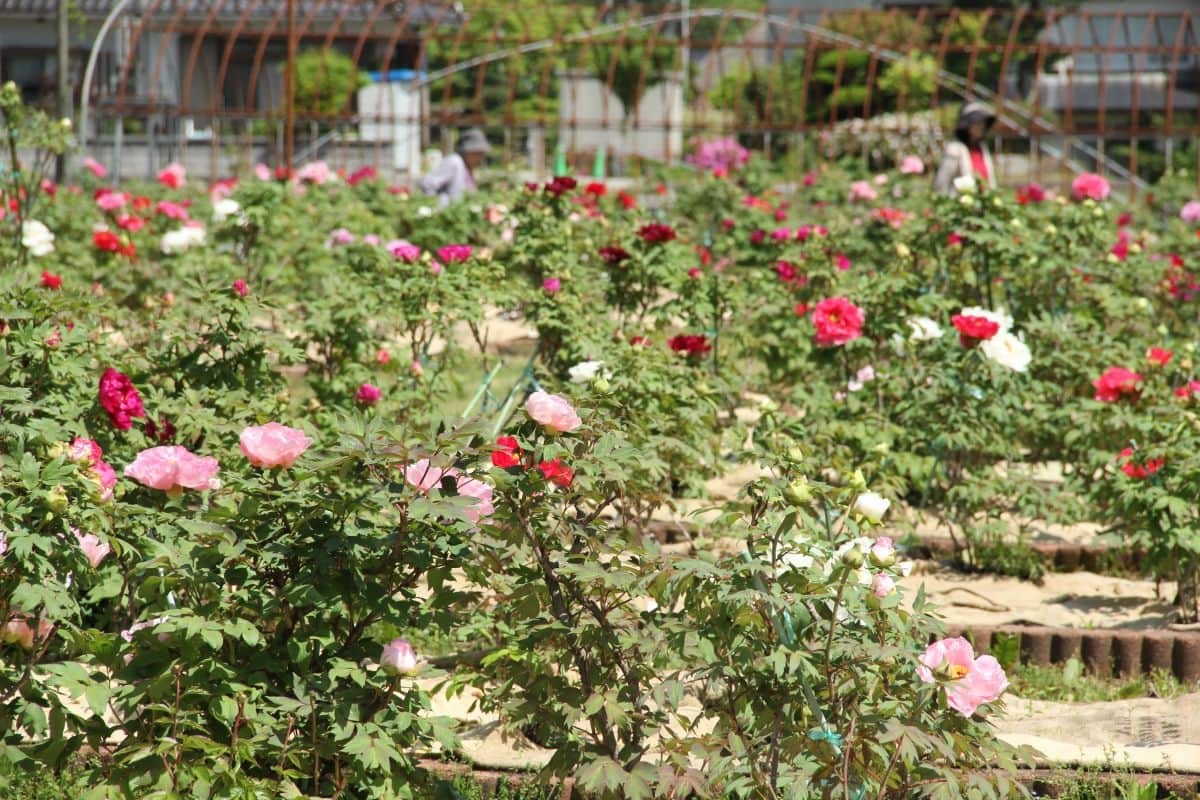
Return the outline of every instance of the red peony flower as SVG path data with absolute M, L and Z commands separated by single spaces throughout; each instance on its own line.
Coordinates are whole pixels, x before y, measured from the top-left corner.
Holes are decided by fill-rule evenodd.
M 840 346 L 861 337 L 865 316 L 864 311 L 844 297 L 835 297 L 822 300 L 816 304 L 812 316 L 816 341 L 819 346 Z
M 694 279 L 699 279 L 703 274 L 701 269 L 697 267 L 693 267 L 688 270 L 687 274 L 689 278 Z
M 506 469 L 521 466 L 521 459 L 522 451 L 516 438 L 511 436 L 501 436 L 496 439 L 496 448 L 491 455 L 492 464 L 496 467 Z
M 114 427 L 120 430 L 130 430 L 133 418 L 145 417 L 145 412 L 140 395 L 128 376 L 112 368 L 108 368 L 101 377 L 99 389 L 99 401 Z
M 601 182 L 590 182 L 584 187 L 584 192 L 597 198 L 605 196 L 607 192 L 607 188 L 605 184 Z
M 658 223 L 652 223 L 643 226 L 639 229 L 638 234 L 645 242 L 653 244 L 659 244 L 668 242 L 676 238 L 676 232 L 670 226 Z
M 795 305 L 794 309 L 794 313 L 798 316 L 804 316 L 808 314 L 811 309 L 810 304 L 801 302 Z
M 688 358 L 699 357 L 710 351 L 712 347 L 705 335 L 699 334 L 697 335 L 677 335 L 668 340 L 668 345 L 673 351 L 685 354 Z
M 963 347 L 969 348 L 993 337 L 1000 331 L 1000 324 L 984 317 L 957 314 L 952 316 L 951 322 L 959 333 L 960 343 Z
M 174 425 L 165 417 L 160 417 L 158 423 L 148 419 L 144 426 L 144 431 L 147 437 L 157 440 L 160 444 L 167 444 L 173 442 L 177 431 Z
M 1016 198 L 1019 205 L 1026 205 L 1030 203 L 1040 203 L 1044 201 L 1046 197 L 1046 191 L 1037 183 L 1030 183 L 1016 189 Z
M 1139 392 L 1138 384 L 1142 382 L 1143 377 L 1139 374 L 1124 368 L 1115 366 L 1109 368 L 1098 378 L 1091 383 L 1096 390 L 1094 399 L 1104 402 L 1116 402 L 1126 395 L 1136 399 Z
M 377 177 L 377 170 L 372 166 L 368 165 L 362 167 L 350 174 L 346 181 L 348 185 L 355 186 L 361 182 L 375 180 Z
M 93 233 L 93 244 L 99 251 L 116 253 L 122 249 L 122 244 L 119 237 L 111 231 L 105 230 L 100 230 Z
M 1159 366 L 1166 366 L 1171 360 L 1173 356 L 1172 351 L 1157 347 L 1152 347 L 1147 350 L 1146 356 L 1148 361 L 1153 364 Z
M 45 288 L 53 290 L 59 290 L 62 285 L 62 278 L 61 276 L 48 271 L 43 271 L 41 274 L 41 285 Z
M 573 178 L 566 176 L 558 176 L 545 184 L 545 193 L 557 198 L 577 187 L 577 181 Z
M 232 289 L 239 297 L 246 297 L 249 293 L 249 289 L 245 280 L 241 279 L 236 279 L 232 284 Z
M 632 195 L 623 191 L 617 193 L 617 198 L 622 207 L 626 210 L 631 210 L 635 208 L 637 204 L 636 198 Z
M 1118 459 L 1126 459 L 1120 468 L 1128 477 L 1140 480 L 1144 480 L 1159 471 L 1165 465 L 1165 458 L 1161 457 L 1150 459 L 1139 465 L 1133 458 L 1134 451 L 1131 447 L 1127 447 L 1119 454 Z
M 1193 380 L 1184 386 L 1179 387 L 1174 390 L 1174 396 L 1179 399 L 1184 400 L 1189 400 L 1196 396 L 1200 396 L 1200 381 Z
M 557 458 L 550 461 L 540 461 L 539 468 L 546 480 L 554 484 L 563 488 L 569 487 L 573 481 L 573 472 L 570 467 L 562 463 L 561 459 Z
M 624 249 L 618 246 L 606 246 L 599 249 L 598 253 L 603 261 L 611 266 L 615 266 L 630 258 L 631 254 Z

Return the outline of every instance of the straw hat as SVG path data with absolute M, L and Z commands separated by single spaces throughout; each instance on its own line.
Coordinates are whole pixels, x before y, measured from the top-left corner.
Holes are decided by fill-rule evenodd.
M 490 153 L 491 148 L 483 131 L 478 128 L 469 128 L 461 134 L 456 147 L 456 151 L 461 154 L 470 153 L 479 153 L 486 154 Z

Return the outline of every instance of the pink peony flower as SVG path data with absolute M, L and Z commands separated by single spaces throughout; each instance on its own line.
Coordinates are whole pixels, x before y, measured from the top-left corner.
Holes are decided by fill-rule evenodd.
M 839 346 L 861 337 L 865 316 L 864 311 L 845 298 L 837 297 L 823 300 L 816 304 L 812 316 L 817 345 L 822 346 Z
M 81 437 L 76 437 L 68 449 L 67 454 L 71 460 L 85 466 L 87 476 L 96 483 L 100 500 L 107 502 L 112 497 L 117 478 L 111 466 L 104 461 L 102 449 L 95 441 Z
M 458 244 L 454 245 L 449 245 L 438 248 L 437 253 L 438 259 L 445 264 L 459 263 L 467 261 L 472 256 L 473 248 L 469 245 L 465 245 Z
M 0 641 L 17 644 L 26 650 L 32 650 L 35 640 L 43 640 L 49 637 L 53 629 L 53 625 L 46 618 L 39 618 L 36 622 L 36 629 L 29 623 L 33 618 L 29 615 L 19 611 L 10 612 L 8 620 L 0 628 Z
M 377 170 L 372 165 L 366 165 L 358 169 L 351 173 L 347 180 L 348 185 L 355 186 L 365 181 L 375 180 L 377 177 Z
M 851 260 L 842 252 L 838 252 L 835 256 L 835 266 L 840 271 L 847 271 L 851 268 L 852 264 Z
M 1097 201 L 1102 201 L 1110 195 L 1110 185 L 1106 179 L 1096 173 L 1085 173 L 1076 177 L 1072 183 L 1072 194 L 1076 200 L 1091 199 Z
M 182 221 L 186 221 L 190 218 L 187 209 L 182 205 L 169 201 L 163 200 L 156 203 L 156 213 L 171 219 Z
M 327 242 L 327 246 L 347 245 L 352 244 L 355 240 L 355 235 L 347 229 L 343 227 L 339 227 L 332 231 Z
M 863 201 L 868 202 L 876 200 L 879 194 L 869 181 L 856 181 L 850 184 L 849 195 L 850 202 Z
M 99 401 L 114 427 L 120 430 L 130 430 L 132 418 L 145 417 L 145 412 L 139 393 L 128 376 L 112 368 L 108 368 L 101 377 L 99 391 Z
M 900 172 L 903 174 L 921 174 L 925 171 L 925 166 L 922 160 L 915 155 L 905 156 L 900 165 Z
M 385 246 L 395 259 L 408 263 L 414 263 L 421 257 L 421 248 L 405 240 L 401 239 L 389 241 Z
M 574 430 L 581 425 L 581 420 L 569 402 L 561 396 L 547 393 L 543 391 L 536 391 L 530 395 L 525 405 L 526 411 L 532 419 L 553 432 L 562 433 Z
M 542 284 L 542 290 L 548 294 L 554 294 L 561 290 L 561 280 L 556 277 L 547 277 Z
M 83 534 L 77 529 L 72 529 L 85 556 L 93 569 L 99 566 L 111 551 L 110 545 L 102 541 L 93 534 Z
M 412 486 L 425 494 L 433 489 L 441 489 L 444 478 L 453 478 L 459 495 L 474 498 L 476 502 L 466 508 L 465 513 L 470 522 L 476 523 L 494 513 L 493 490 L 489 484 L 466 475 L 452 467 L 437 467 L 427 459 L 421 459 L 404 467 L 405 479 Z
M 874 596 L 881 599 L 886 597 L 895 591 L 895 580 L 886 573 L 880 572 L 873 576 L 871 584 L 871 591 Z
M 202 491 L 220 488 L 220 482 L 215 477 L 219 467 L 216 458 L 196 456 L 182 446 L 171 445 L 152 447 L 140 452 L 132 463 L 124 469 L 125 475 L 148 487 L 177 494 L 185 488 Z
M 355 401 L 364 405 L 375 405 L 381 398 L 382 394 L 380 389 L 372 384 L 368 383 L 362 383 L 355 394 Z
M 111 191 L 106 191 L 96 196 L 95 201 L 97 207 L 106 212 L 114 211 L 122 207 L 126 204 L 127 200 L 126 196 L 122 193 Z
M 395 676 L 412 676 L 419 671 L 418 660 L 414 648 L 405 638 L 396 638 L 384 646 L 380 659 L 380 667 L 385 673 Z
M 483 519 L 489 517 L 494 513 L 493 496 L 493 490 L 491 486 L 483 481 L 460 474 L 456 475 L 457 490 L 459 495 L 474 498 L 476 502 L 466 508 L 464 513 L 471 522 L 477 524 Z
M 241 297 L 246 297 L 249 293 L 249 289 L 245 280 L 241 279 L 236 279 L 232 284 L 232 289 L 234 293 Z
M 248 427 L 242 431 L 239 438 L 240 448 L 252 465 L 264 468 L 291 467 L 313 442 L 302 430 L 283 425 L 276 422 L 270 422 L 265 425 Z
M 998 699 L 1005 690 L 1008 684 L 1004 671 L 994 657 L 987 655 L 976 658 L 971 645 L 965 638 L 956 637 L 938 641 L 931 644 L 920 658 L 920 664 L 917 669 L 919 678 L 926 684 L 944 680 L 948 704 L 965 716 L 972 716 L 979 706 Z
M 101 163 L 90 157 L 85 157 L 82 163 L 83 167 L 91 172 L 97 179 L 104 179 L 107 175 L 107 168 Z
M 273 179 L 273 175 L 271 169 L 266 164 L 256 163 L 254 166 L 254 173 L 257 179 L 264 181 L 269 181 Z
M 362 239 L 364 244 L 371 246 L 378 246 L 381 241 L 380 236 L 373 234 L 365 234 Z
M 1142 382 L 1143 377 L 1139 374 L 1122 367 L 1113 366 L 1109 368 L 1098 378 L 1091 383 L 1096 389 L 1094 399 L 1103 402 L 1115 402 L 1126 396 L 1136 398 L 1139 392 L 1138 384 Z
M 184 166 L 177 162 L 172 162 L 160 171 L 156 177 L 159 183 L 171 189 L 177 189 L 183 186 L 186 182 L 186 170 Z
M 457 471 L 452 468 L 443 468 L 434 466 L 428 459 L 421 459 L 404 467 L 405 478 L 408 483 L 423 492 L 427 492 L 432 489 L 440 486 L 442 478 L 448 475 L 456 475 Z
M 870 549 L 869 554 L 870 560 L 873 565 L 877 567 L 887 567 L 892 565 L 895 561 L 895 549 L 893 541 L 891 537 L 883 536 L 876 538 Z
M 1190 224 L 1200 222 L 1200 201 L 1193 200 L 1185 204 L 1182 208 L 1179 215 L 1181 220 Z
M 326 183 L 333 177 L 333 172 L 325 161 L 314 161 L 304 165 L 295 173 L 295 180 L 300 183 L 307 183 L 319 185 Z

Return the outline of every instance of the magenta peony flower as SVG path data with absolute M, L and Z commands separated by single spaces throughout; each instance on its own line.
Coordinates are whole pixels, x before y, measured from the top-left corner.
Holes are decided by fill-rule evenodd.
M 249 293 L 249 288 L 245 280 L 241 279 L 236 279 L 232 284 L 232 289 L 239 297 L 246 297 Z
M 554 294 L 561 290 L 561 280 L 556 277 L 547 277 L 542 284 L 542 290 L 548 294 Z
M 1085 173 L 1076 177 L 1072 183 L 1072 194 L 1076 200 L 1091 199 L 1097 201 L 1102 201 L 1110 195 L 1110 186 L 1108 181 L 1100 175 L 1093 173 Z
M 414 263 L 421 257 L 421 248 L 403 239 L 389 241 L 385 247 L 392 255 L 395 258 L 406 263 Z
M 547 393 L 543 391 L 536 391 L 530 395 L 525 405 L 528 415 L 535 421 L 554 432 L 561 433 L 572 431 L 581 425 L 581 420 L 569 402 L 561 396 Z
M 920 664 L 917 669 L 919 678 L 926 683 L 944 681 L 948 704 L 965 716 L 971 716 L 980 705 L 997 700 L 1005 690 L 1008 684 L 1004 671 L 994 657 L 986 655 L 975 658 L 972 646 L 965 638 L 956 637 L 938 641 L 931 644 L 920 658 Z
M 139 393 L 128 376 L 112 368 L 108 368 L 101 377 L 99 391 L 99 401 L 106 412 L 113 426 L 120 430 L 130 430 L 132 419 L 146 416 Z
M 449 245 L 438 248 L 437 253 L 438 259 L 445 264 L 459 263 L 467 261 L 472 256 L 473 248 L 469 245 L 465 245 L 458 244 L 454 245 Z
M 862 336 L 862 328 L 865 321 L 865 312 L 846 298 L 835 297 L 822 300 L 816 304 L 812 316 L 816 341 L 819 346 L 839 346 Z
M 196 456 L 182 446 L 154 446 L 140 452 L 133 463 L 127 466 L 124 471 L 125 475 L 148 487 L 178 494 L 184 488 L 203 491 L 220 488 L 220 482 L 215 477 L 219 467 L 216 458 Z
M 77 529 L 71 529 L 79 543 L 80 547 L 92 568 L 98 567 L 111 551 L 111 547 L 93 534 L 83 534 Z
M 177 162 L 172 162 L 160 171 L 156 177 L 159 183 L 171 189 L 177 189 L 183 186 L 186 181 L 186 170 L 184 166 Z
M 382 394 L 380 389 L 372 384 L 368 383 L 362 383 L 355 394 L 355 401 L 363 405 L 374 405 L 378 403 L 381 398 Z
M 248 427 L 242 431 L 239 438 L 240 448 L 253 466 L 265 468 L 291 467 L 313 442 L 302 430 L 283 425 L 276 422 L 270 422 L 265 425 Z
M 385 673 L 395 676 L 411 676 L 419 672 L 418 661 L 414 648 L 405 638 L 396 638 L 384 646 L 380 659 L 380 667 Z

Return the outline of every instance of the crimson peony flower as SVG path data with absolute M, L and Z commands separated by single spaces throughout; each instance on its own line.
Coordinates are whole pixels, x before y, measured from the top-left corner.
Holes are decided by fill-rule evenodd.
M 41 274 L 41 285 L 45 288 L 53 290 L 59 290 L 62 285 L 62 278 L 61 276 L 48 271 L 43 271 Z
M 252 465 L 263 468 L 291 467 L 313 442 L 302 430 L 282 425 L 276 422 L 270 422 L 265 425 L 248 427 L 241 432 L 239 439 L 240 448 Z
M 1165 465 L 1165 459 L 1161 457 L 1148 460 L 1142 464 L 1136 463 L 1133 458 L 1134 452 L 1133 448 L 1127 447 L 1120 452 L 1117 459 L 1126 459 L 1120 468 L 1128 477 L 1139 480 L 1144 480 L 1159 471 Z
M 153 420 L 149 420 L 145 423 L 144 430 L 146 436 L 157 441 L 162 444 L 171 443 L 175 437 L 176 429 L 174 425 L 165 417 L 160 417 L 157 424 Z
M 651 244 L 659 244 L 671 241 L 676 238 L 676 233 L 674 229 L 667 225 L 656 223 L 651 223 L 641 227 L 638 232 L 638 236 L 644 241 Z
M 607 264 L 611 266 L 615 266 L 630 258 L 631 254 L 624 249 L 618 246 L 608 246 L 600 248 L 598 252 L 602 260 Z
M 1096 390 L 1094 399 L 1104 402 L 1116 402 L 1126 395 L 1136 399 L 1139 392 L 1138 384 L 1144 379 L 1141 375 L 1124 368 L 1115 366 L 1109 368 L 1098 378 L 1091 383 Z
M 245 280 L 241 279 L 236 279 L 232 285 L 232 289 L 239 297 L 246 297 L 249 293 L 249 289 Z
M 569 466 L 564 465 L 559 457 L 549 461 L 540 461 L 539 468 L 546 480 L 565 489 L 570 486 L 574 477 L 573 472 Z
M 979 316 L 957 314 L 952 316 L 951 320 L 954 326 L 959 333 L 960 343 L 963 347 L 968 348 L 976 346 L 981 342 L 993 338 L 1000 330 L 1000 324 L 996 321 Z
M 1007 687 L 1008 683 L 1003 669 L 994 657 L 987 655 L 976 658 L 972 646 L 965 638 L 956 637 L 937 641 L 931 644 L 920 658 L 920 664 L 917 669 L 920 680 L 926 683 L 943 682 L 950 707 L 967 717 L 973 715 L 979 706 L 998 699 Z
M 835 297 L 822 300 L 816 304 L 812 316 L 816 341 L 819 346 L 839 346 L 861 337 L 865 316 L 864 311 L 844 297 Z
M 356 392 L 355 397 L 356 402 L 365 405 L 375 405 L 381 398 L 382 394 L 380 389 L 372 384 L 368 383 L 362 383 Z
M 120 430 L 130 430 L 132 418 L 145 417 L 145 412 L 140 395 L 128 376 L 110 367 L 102 375 L 99 388 L 99 401 L 114 427 Z
M 793 309 L 795 314 L 802 317 L 808 314 L 811 309 L 810 304 L 801 302 L 796 304 Z
M 624 191 L 618 191 L 617 198 L 622 207 L 626 210 L 633 210 L 637 205 L 636 197 Z
M 553 432 L 562 433 L 574 430 L 582 424 L 579 416 L 566 398 L 539 390 L 531 394 L 525 404 L 525 408 L 531 419 Z
M 546 183 L 544 189 L 545 193 L 556 198 L 561 196 L 577 187 L 577 181 L 573 178 L 566 176 L 558 176 Z
M 1036 183 L 1029 183 L 1016 189 L 1016 198 L 1019 205 L 1026 205 L 1030 203 L 1042 203 L 1046 198 L 1046 192 L 1040 184 Z
M 699 358 L 713 349 L 706 335 L 699 334 L 697 335 L 677 335 L 668 340 L 668 345 L 673 351 L 684 354 L 689 358 Z
M 122 244 L 119 237 L 111 231 L 105 230 L 100 230 L 93 233 L 93 246 L 104 252 L 119 252 L 122 248 Z
M 697 267 L 693 267 L 688 270 L 687 275 L 692 279 L 699 279 L 703 274 L 701 269 Z
M 124 474 L 145 486 L 175 494 L 180 493 L 184 488 L 203 491 L 220 488 L 220 481 L 215 478 L 220 466 L 215 458 L 196 456 L 184 447 L 171 445 L 154 447 L 141 451 L 133 462 L 125 468 Z
M 1152 347 L 1147 350 L 1146 357 L 1149 362 L 1157 366 L 1166 366 L 1171 360 L 1173 356 L 1173 352 L 1159 347 Z
M 355 186 L 362 182 L 366 181 L 375 180 L 377 176 L 377 170 L 372 166 L 368 165 L 362 167 L 350 174 L 346 181 L 348 185 Z
M 590 182 L 584 187 L 584 192 L 597 198 L 605 196 L 607 192 L 607 188 L 605 184 L 601 182 Z
M 501 436 L 496 439 L 496 448 L 491 455 L 492 464 L 496 467 L 506 469 L 521 466 L 521 460 L 522 450 L 516 437 L 508 436 Z

